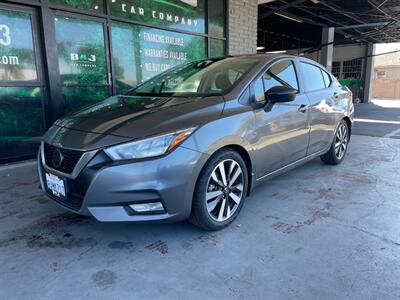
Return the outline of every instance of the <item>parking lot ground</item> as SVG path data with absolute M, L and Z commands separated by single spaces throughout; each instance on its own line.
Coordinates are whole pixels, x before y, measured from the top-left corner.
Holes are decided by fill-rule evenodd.
M 354 134 L 369 136 L 395 138 L 400 139 L 400 100 L 372 100 L 372 102 L 367 104 L 360 104 L 356 105 L 355 114 L 355 119 Z
M 353 136 L 347 157 L 343 164 L 335 167 L 323 165 L 318 159 L 273 180 L 256 189 L 247 200 L 239 217 L 229 228 L 218 232 L 205 232 L 185 222 L 176 224 L 144 224 L 100 223 L 93 219 L 80 217 L 67 212 L 45 197 L 40 190 L 34 164 L 0 168 L 0 299 L 133 299 L 137 298 L 190 299 L 238 298 L 259 299 L 400 299 L 400 139 Z

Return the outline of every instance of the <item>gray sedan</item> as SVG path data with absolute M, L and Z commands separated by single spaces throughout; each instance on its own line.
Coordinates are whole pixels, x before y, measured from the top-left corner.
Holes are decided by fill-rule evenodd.
M 290 56 L 262 55 L 243 56 L 201 60 L 179 66 L 155 77 L 123 95 L 115 96 L 57 121 L 44 136 L 38 155 L 38 165 L 42 188 L 48 196 L 67 209 L 80 214 L 93 216 L 100 221 L 178 221 L 187 219 L 204 229 L 217 230 L 229 225 L 237 216 L 250 192 L 265 180 L 278 175 L 317 157 L 332 165 L 340 164 L 345 157 L 352 129 L 354 109 L 351 92 L 340 84 L 324 67 L 308 59 Z

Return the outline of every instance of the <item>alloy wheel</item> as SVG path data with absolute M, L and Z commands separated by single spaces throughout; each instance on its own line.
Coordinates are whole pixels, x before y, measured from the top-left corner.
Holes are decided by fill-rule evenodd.
M 206 194 L 205 198 L 206 202 L 207 210 L 212 219 L 218 222 L 222 222 L 227 220 L 236 212 L 242 199 L 244 186 L 244 177 L 242 168 L 237 162 L 231 159 L 227 159 L 219 163 L 212 172 L 208 180 Z
M 346 152 L 348 143 L 348 130 L 346 125 L 342 123 L 338 128 L 337 132 L 336 133 L 335 150 L 335 154 L 338 159 L 341 160 L 344 156 Z

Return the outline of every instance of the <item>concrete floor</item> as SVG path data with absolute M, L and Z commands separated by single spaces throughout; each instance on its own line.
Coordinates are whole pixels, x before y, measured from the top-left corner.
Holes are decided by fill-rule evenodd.
M 187 223 L 171 224 L 107 224 L 68 213 L 42 195 L 38 188 L 38 181 L 34 166 L 0 167 L 0 299 L 83 299 L 129 299 L 142 298 L 187 299 L 242 298 L 259 299 L 400 299 L 400 140 L 363 136 L 353 136 L 348 155 L 343 165 L 333 167 L 324 165 L 317 159 L 256 189 L 246 202 L 240 215 L 233 225 L 221 232 L 204 232 Z
M 372 102 L 367 104 L 359 104 L 356 106 L 355 115 L 356 120 L 354 130 L 354 134 L 379 137 L 387 137 L 400 139 L 400 100 L 372 100 Z

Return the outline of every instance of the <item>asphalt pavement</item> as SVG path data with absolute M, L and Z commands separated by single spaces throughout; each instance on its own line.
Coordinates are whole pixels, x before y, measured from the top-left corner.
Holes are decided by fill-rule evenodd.
M 34 162 L 0 167 L 0 299 L 400 299 L 400 141 L 394 132 L 400 128 L 400 108 L 388 108 L 380 102 L 371 104 L 359 104 L 356 108 L 356 122 L 347 157 L 340 166 L 326 166 L 318 159 L 272 180 L 257 188 L 246 201 L 240 215 L 232 226 L 218 232 L 203 231 L 186 222 L 175 224 L 146 224 L 102 223 L 67 212 L 44 196 L 38 187 L 39 183 Z

